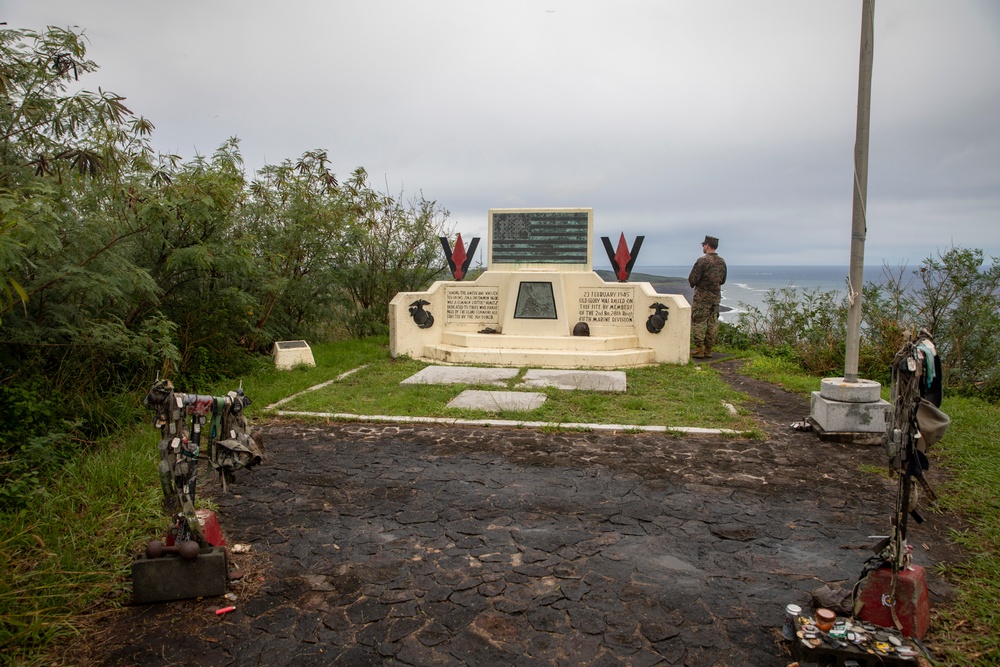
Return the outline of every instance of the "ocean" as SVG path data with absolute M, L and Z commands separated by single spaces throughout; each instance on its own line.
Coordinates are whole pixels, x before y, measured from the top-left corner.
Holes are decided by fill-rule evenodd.
M 731 308 L 726 312 L 721 313 L 721 320 L 734 323 L 740 314 L 750 305 L 764 310 L 764 300 L 768 291 L 790 287 L 797 288 L 800 294 L 806 291 L 837 292 L 838 300 L 846 296 L 846 283 L 850 268 L 838 266 L 735 266 L 729 265 L 727 281 L 723 286 L 721 306 Z M 644 273 L 658 276 L 683 278 L 685 282 L 692 266 L 650 266 L 634 267 L 633 273 Z M 882 282 L 883 266 L 865 266 L 864 274 L 866 282 Z

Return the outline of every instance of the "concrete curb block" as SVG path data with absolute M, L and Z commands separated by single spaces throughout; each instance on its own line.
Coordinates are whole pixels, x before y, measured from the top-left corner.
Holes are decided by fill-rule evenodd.
M 368 363 L 359 367 L 352 369 L 341 374 L 334 378 L 296 393 L 288 396 L 280 400 L 265 407 L 264 410 L 271 410 L 292 400 L 305 393 L 323 388 L 367 367 Z
M 277 410 L 276 414 L 283 417 L 302 417 L 321 418 L 342 421 L 377 422 L 477 426 L 501 426 L 531 428 L 578 429 L 602 431 L 674 432 L 689 434 L 722 435 L 743 435 L 743 432 L 730 429 L 720 429 L 696 427 L 677 427 L 616 424 L 572 423 L 486 419 L 475 419 L 417 417 L 382 415 L 361 415 L 346 413 L 305 412 Z

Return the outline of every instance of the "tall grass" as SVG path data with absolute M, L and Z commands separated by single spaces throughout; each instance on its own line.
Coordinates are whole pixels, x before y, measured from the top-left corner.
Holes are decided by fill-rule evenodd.
M 0 665 L 40 665 L 46 646 L 77 632 L 78 614 L 96 604 L 115 606 L 127 601 L 125 594 L 130 555 L 141 543 L 165 528 L 161 497 L 156 477 L 156 439 L 151 429 L 138 427 L 98 450 L 80 454 L 66 463 L 61 472 L 38 491 L 25 508 L 0 515 L 0 609 Z
M 958 594 L 955 604 L 942 610 L 936 620 L 935 635 L 942 647 L 943 655 L 949 665 L 1000 665 L 1000 532 L 1000 444 L 996 438 L 1000 426 L 1000 406 L 972 398 L 956 397 L 945 401 L 942 407 L 952 418 L 952 424 L 946 436 L 932 452 L 952 474 L 943 491 L 943 505 L 964 519 L 965 529 L 953 533 L 954 540 L 965 549 L 967 560 L 948 566 L 944 572 L 957 586 Z

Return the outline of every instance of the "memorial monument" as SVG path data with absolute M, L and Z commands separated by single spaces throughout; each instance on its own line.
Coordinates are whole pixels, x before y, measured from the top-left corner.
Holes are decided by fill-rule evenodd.
M 689 361 L 690 306 L 682 295 L 657 294 L 649 283 L 606 282 L 592 270 L 593 232 L 593 210 L 588 208 L 490 209 L 488 231 L 488 268 L 474 282 L 437 281 L 425 292 L 399 292 L 389 304 L 390 350 L 392 356 L 405 355 L 439 363 L 472 364 L 513 367 L 570 368 L 623 368 L 664 363 L 685 364 Z

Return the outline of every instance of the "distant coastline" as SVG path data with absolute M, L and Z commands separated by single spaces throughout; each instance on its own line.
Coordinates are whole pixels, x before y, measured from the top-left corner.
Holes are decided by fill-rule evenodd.
M 795 289 L 800 296 L 809 292 L 834 293 L 834 299 L 838 301 L 846 297 L 849 267 L 838 265 L 738 265 L 730 263 L 727 281 L 722 290 L 722 305 L 720 311 L 727 322 L 734 323 L 741 314 L 755 308 L 766 313 L 768 295 L 787 289 Z M 643 275 L 653 277 L 648 282 L 664 286 L 656 291 L 691 294 L 676 286 L 686 287 L 686 278 L 661 278 L 665 276 L 687 276 L 690 267 L 686 265 L 645 265 L 638 268 L 631 276 Z M 866 283 L 881 284 L 885 278 L 883 266 L 868 265 L 864 267 L 864 279 Z

